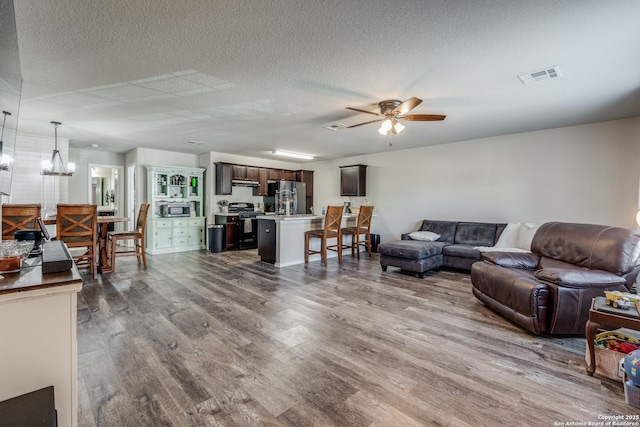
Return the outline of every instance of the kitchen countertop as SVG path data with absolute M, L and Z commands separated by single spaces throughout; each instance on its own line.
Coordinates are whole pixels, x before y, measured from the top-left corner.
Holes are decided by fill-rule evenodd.
M 326 217 L 324 215 L 306 214 L 301 214 L 297 215 L 288 215 L 290 216 L 282 215 L 258 215 L 257 219 L 269 220 L 280 221 L 292 221 L 315 220 L 322 220 Z M 343 214 L 343 219 L 357 218 L 358 215 L 354 214 Z

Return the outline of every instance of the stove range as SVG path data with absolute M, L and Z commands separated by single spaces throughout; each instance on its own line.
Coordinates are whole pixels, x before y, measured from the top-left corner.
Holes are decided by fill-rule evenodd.
M 253 203 L 243 202 L 230 202 L 228 208 L 228 213 L 237 213 L 240 218 L 254 218 L 259 214 L 255 211 L 255 207 Z
M 238 231 L 238 249 L 252 249 L 257 248 L 257 212 L 255 212 L 255 207 L 253 203 L 243 202 L 230 202 L 228 208 L 228 213 L 237 213 L 239 218 Z

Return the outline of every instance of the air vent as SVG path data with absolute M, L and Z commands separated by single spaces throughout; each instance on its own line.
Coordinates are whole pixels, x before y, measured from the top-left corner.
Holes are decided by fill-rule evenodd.
M 341 123 L 337 123 L 335 124 L 324 126 L 324 128 L 329 130 L 336 131 L 341 130 L 346 128 L 346 125 L 345 125 Z
M 562 74 L 558 66 L 550 67 L 537 71 L 530 73 L 519 75 L 518 77 L 523 84 L 526 85 L 540 81 L 555 78 L 561 77 Z
M 203 143 L 204 142 L 196 141 L 188 141 L 185 143 L 193 145 L 202 145 Z

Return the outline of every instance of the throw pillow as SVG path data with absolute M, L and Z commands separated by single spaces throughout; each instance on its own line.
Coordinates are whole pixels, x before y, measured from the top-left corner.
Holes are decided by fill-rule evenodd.
M 513 247 L 529 250 L 531 249 L 531 243 L 536 232 L 540 225 L 532 223 L 524 223 L 520 225 L 518 230 L 515 242 Z
M 500 236 L 494 247 L 499 248 L 514 248 L 518 231 L 520 227 L 521 223 L 508 223 L 503 231 Z
M 418 231 L 410 233 L 409 232 L 409 236 L 412 240 L 429 241 L 435 241 L 439 239 L 440 235 L 437 234 L 429 231 Z

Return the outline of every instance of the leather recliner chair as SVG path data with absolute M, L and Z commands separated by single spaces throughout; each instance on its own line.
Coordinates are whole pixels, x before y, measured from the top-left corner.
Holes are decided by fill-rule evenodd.
M 541 225 L 533 239 L 530 253 L 494 252 L 483 252 L 483 262 L 476 262 L 471 269 L 472 294 L 487 306 L 534 334 L 546 333 L 553 334 L 583 334 L 591 302 L 594 297 L 604 295 L 604 290 L 628 291 L 634 283 L 639 270 L 640 254 L 640 237 L 635 230 L 598 225 L 552 222 Z

